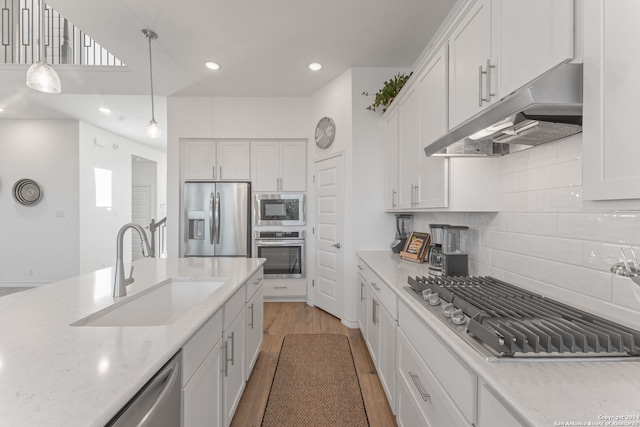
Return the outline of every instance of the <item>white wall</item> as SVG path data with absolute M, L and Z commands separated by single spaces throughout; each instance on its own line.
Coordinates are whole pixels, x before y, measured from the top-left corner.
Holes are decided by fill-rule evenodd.
M 115 265 L 116 257 L 116 238 L 118 230 L 125 224 L 131 222 L 131 196 L 132 174 L 131 157 L 135 155 L 157 162 L 157 184 L 158 196 L 156 202 L 156 211 L 159 217 L 163 218 L 166 204 L 166 170 L 167 158 L 164 153 L 116 135 L 95 126 L 80 122 L 79 136 L 80 182 L 79 190 L 80 194 L 80 272 L 83 273 Z M 95 167 L 112 171 L 113 206 L 110 208 L 96 207 L 96 194 L 94 172 Z M 130 231 L 125 237 L 124 254 L 125 261 L 131 261 Z
M 304 139 L 309 135 L 308 98 L 239 98 L 179 97 L 170 97 L 167 101 L 168 140 L 167 153 L 167 172 L 168 176 L 167 201 L 167 231 L 168 257 L 175 257 L 179 256 L 179 231 L 177 227 L 179 223 L 180 189 L 180 139 L 197 138 L 260 139 L 264 138 L 285 139 L 289 138 Z
M 470 226 L 469 243 L 471 275 L 488 275 L 522 286 L 550 297 L 635 327 L 640 323 L 640 288 L 629 279 L 621 278 L 610 273 L 610 266 L 619 261 L 621 247 L 640 246 L 640 201 L 608 202 L 589 202 L 582 199 L 582 133 L 564 139 L 501 158 L 500 212 L 496 214 L 416 214 L 414 225 L 416 230 L 428 230 L 428 223 L 446 223 Z
M 55 281 L 77 275 L 79 270 L 79 232 L 77 227 L 79 215 L 78 182 L 78 122 L 57 120 L 45 121 L 19 120 L 0 120 L 0 287 L 19 284 L 28 286 Z M 43 198 L 39 204 L 30 207 L 20 205 L 12 198 L 12 188 L 15 182 L 23 178 L 34 179 L 43 190 Z

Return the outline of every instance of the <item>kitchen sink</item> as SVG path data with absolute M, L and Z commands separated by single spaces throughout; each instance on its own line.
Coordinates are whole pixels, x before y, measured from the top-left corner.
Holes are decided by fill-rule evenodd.
M 133 295 L 77 321 L 70 326 L 107 327 L 154 326 L 171 325 L 191 309 L 218 289 L 225 283 L 225 279 L 216 278 L 212 280 L 169 279 L 149 289 Z

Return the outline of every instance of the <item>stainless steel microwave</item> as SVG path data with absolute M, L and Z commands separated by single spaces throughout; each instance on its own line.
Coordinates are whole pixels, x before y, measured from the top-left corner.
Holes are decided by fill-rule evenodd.
M 289 225 L 306 225 L 305 212 L 305 194 L 255 194 L 254 211 L 255 225 L 261 226 L 280 225 L 278 226 Z

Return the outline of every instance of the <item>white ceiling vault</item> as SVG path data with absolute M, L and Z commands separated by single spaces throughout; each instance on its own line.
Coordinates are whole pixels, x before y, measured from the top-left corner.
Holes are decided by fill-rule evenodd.
M 266 97 L 304 97 L 310 95 L 351 67 L 412 67 L 420 54 L 454 4 L 454 0 L 103 0 L 47 0 L 49 4 L 126 64 L 123 70 L 59 65 L 55 67 L 62 81 L 63 95 L 36 94 L 24 84 L 27 65 L 1 65 L 0 107 L 5 109 L 0 118 L 76 118 L 144 143 L 149 143 L 144 134 L 144 127 L 150 118 L 148 43 L 141 30 L 148 27 L 158 34 L 158 39 L 152 42 L 156 117 L 164 125 L 166 112 L 165 97 L 177 96 Z M 221 69 L 214 72 L 204 67 L 206 60 L 220 63 Z M 102 104 L 113 110 L 111 116 L 104 116 L 96 110 Z M 307 68 L 310 62 L 320 62 L 324 67 L 316 73 Z

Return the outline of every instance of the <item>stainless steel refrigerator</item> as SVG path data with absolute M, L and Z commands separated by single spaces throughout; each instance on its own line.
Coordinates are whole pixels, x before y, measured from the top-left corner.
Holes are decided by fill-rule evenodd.
M 251 193 L 250 183 L 242 182 L 185 182 L 183 204 L 182 238 L 183 256 L 188 257 L 222 256 L 237 257 L 251 257 L 251 203 L 250 199 Z

